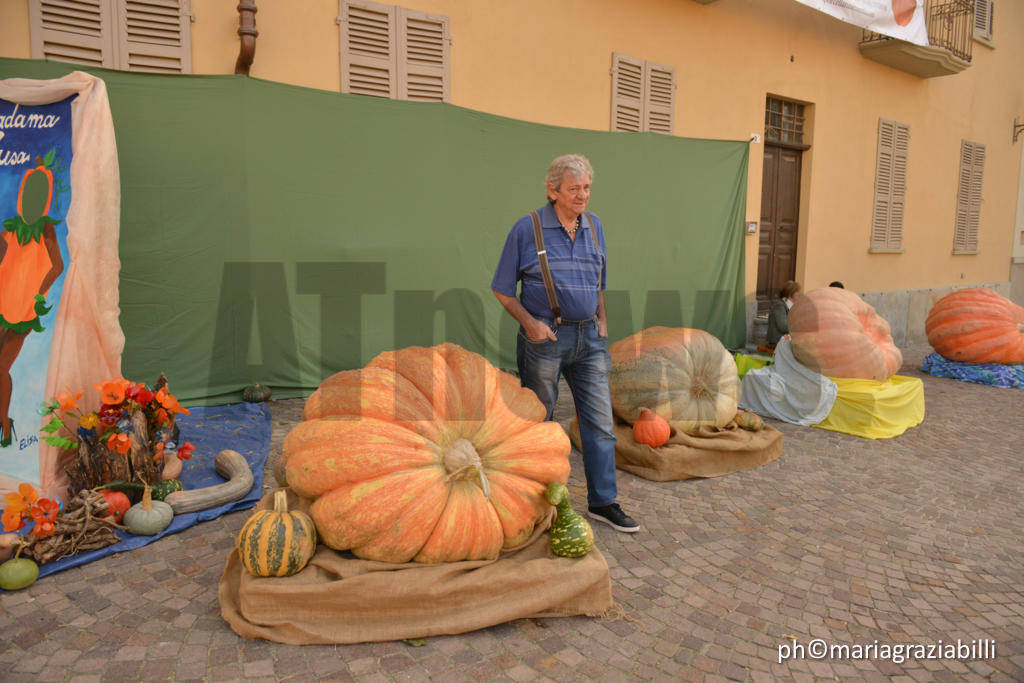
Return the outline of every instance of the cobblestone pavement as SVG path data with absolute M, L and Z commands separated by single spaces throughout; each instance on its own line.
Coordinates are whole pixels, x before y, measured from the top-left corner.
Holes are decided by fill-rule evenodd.
M 817 429 L 770 422 L 785 433 L 783 456 L 765 467 L 716 479 L 655 483 L 620 472 L 620 502 L 644 524 L 640 534 L 626 535 L 596 524 L 597 541 L 610 566 L 614 597 L 629 618 L 616 620 L 582 618 L 524 619 L 464 635 L 429 638 L 421 648 L 400 642 L 339 646 L 288 646 L 239 638 L 220 617 L 216 589 L 224 562 L 248 513 L 234 513 L 133 551 L 41 579 L 27 590 L 0 595 L 0 681 L 181 680 L 620 680 L 1024 680 L 1024 391 L 980 386 L 924 376 L 927 412 L 924 424 L 891 440 L 873 441 Z M 883 645 L 993 640 L 996 656 L 989 659 L 910 659 L 899 664 L 883 657 L 779 661 L 779 645 L 804 645 L 817 638 L 831 644 Z M 301 400 L 273 402 L 274 438 L 267 473 L 290 426 L 299 419 Z M 585 503 L 580 460 L 574 453 L 571 489 L 577 510 Z M 916 376 L 921 354 L 909 354 L 902 374 Z M 563 401 L 560 416 L 572 412 Z

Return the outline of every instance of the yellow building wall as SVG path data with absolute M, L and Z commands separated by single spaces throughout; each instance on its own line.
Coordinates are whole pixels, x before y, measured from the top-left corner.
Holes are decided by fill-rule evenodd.
M 406 0 L 401 6 L 450 17 L 452 104 L 539 123 L 609 130 L 612 52 L 676 67 L 675 135 L 700 138 L 745 139 L 763 131 L 766 93 L 808 103 L 807 150 L 803 158 L 797 277 L 808 290 L 838 278 L 857 291 L 892 290 L 1008 281 L 1022 145 L 1011 145 L 1011 124 L 1016 114 L 1024 121 L 1024 86 L 1018 71 L 1024 60 L 1024 2 L 1001 2 L 995 21 L 995 50 L 975 42 L 972 66 L 958 75 L 922 79 L 863 58 L 857 47 L 862 31 L 791 0 L 720 0 L 708 5 L 679 0 Z M 327 90 L 340 89 L 338 0 L 291 0 L 256 0 L 259 36 L 251 76 Z M 872 254 L 868 251 L 874 179 L 877 124 L 879 116 L 911 125 L 903 254 Z M 193 0 L 192 48 L 195 73 L 232 73 L 238 52 L 236 3 Z M 987 147 L 978 255 L 951 255 L 961 139 L 984 143 Z M 29 57 L 27 0 L 0 2 L 0 56 Z M 760 219 L 762 145 L 751 144 L 746 220 Z M 747 237 L 746 282 L 749 297 L 756 287 L 757 237 Z M 600 197 L 600 168 L 594 195 Z

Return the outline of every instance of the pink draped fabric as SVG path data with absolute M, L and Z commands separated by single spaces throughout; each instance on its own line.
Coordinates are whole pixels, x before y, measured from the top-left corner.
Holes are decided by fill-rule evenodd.
M 120 264 L 118 253 L 120 206 L 119 169 L 113 123 L 105 83 L 95 76 L 76 71 L 61 78 L 50 80 L 11 79 L 0 80 L 0 98 L 23 105 L 41 105 L 60 101 L 74 94 L 79 95 L 71 104 L 72 126 L 71 202 L 67 215 L 69 260 L 54 329 L 45 384 L 45 397 L 53 396 L 66 387 L 84 392 L 80 404 L 86 411 L 99 408 L 99 397 L 92 387 L 103 380 L 120 376 L 124 336 L 119 323 L 118 288 Z M 67 477 L 63 470 L 66 460 L 57 449 L 41 442 L 39 446 L 41 496 L 66 500 Z M 0 475 L 0 495 L 15 490 L 18 482 Z

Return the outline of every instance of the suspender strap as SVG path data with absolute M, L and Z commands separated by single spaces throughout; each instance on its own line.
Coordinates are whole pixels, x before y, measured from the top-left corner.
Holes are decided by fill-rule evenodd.
M 538 259 L 549 304 L 555 316 L 556 323 L 560 324 L 561 320 L 560 308 L 558 304 L 553 281 L 546 253 L 539 214 L 536 210 L 530 213 L 532 221 L 536 248 Z

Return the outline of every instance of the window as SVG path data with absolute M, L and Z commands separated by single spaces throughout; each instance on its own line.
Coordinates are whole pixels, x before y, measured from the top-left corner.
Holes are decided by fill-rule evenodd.
M 982 185 L 985 156 L 985 144 L 962 140 L 956 210 L 953 253 L 976 253 L 978 248 L 978 232 L 982 194 Z
M 978 40 L 984 43 L 990 44 L 993 39 L 994 9 L 994 0 L 975 0 L 974 7 L 974 16 L 973 37 Z
M 619 131 L 673 133 L 674 115 L 675 69 L 670 67 L 613 53 L 611 131 Z
M 31 53 L 33 58 L 62 61 L 93 66 L 135 71 L 191 73 L 190 21 L 192 17 L 188 0 L 29 0 Z
M 879 119 L 876 164 L 876 169 L 870 248 L 872 252 L 902 251 L 902 232 L 905 202 L 909 140 L 909 125 L 883 119 Z
M 804 105 L 799 103 L 768 96 L 766 100 L 765 125 L 765 139 L 772 141 L 800 144 L 804 143 Z
M 450 78 L 448 17 L 409 10 L 400 7 L 361 0 L 351 1 L 341 0 L 339 22 L 341 33 L 341 92 L 396 99 L 449 102 L 450 98 Z

